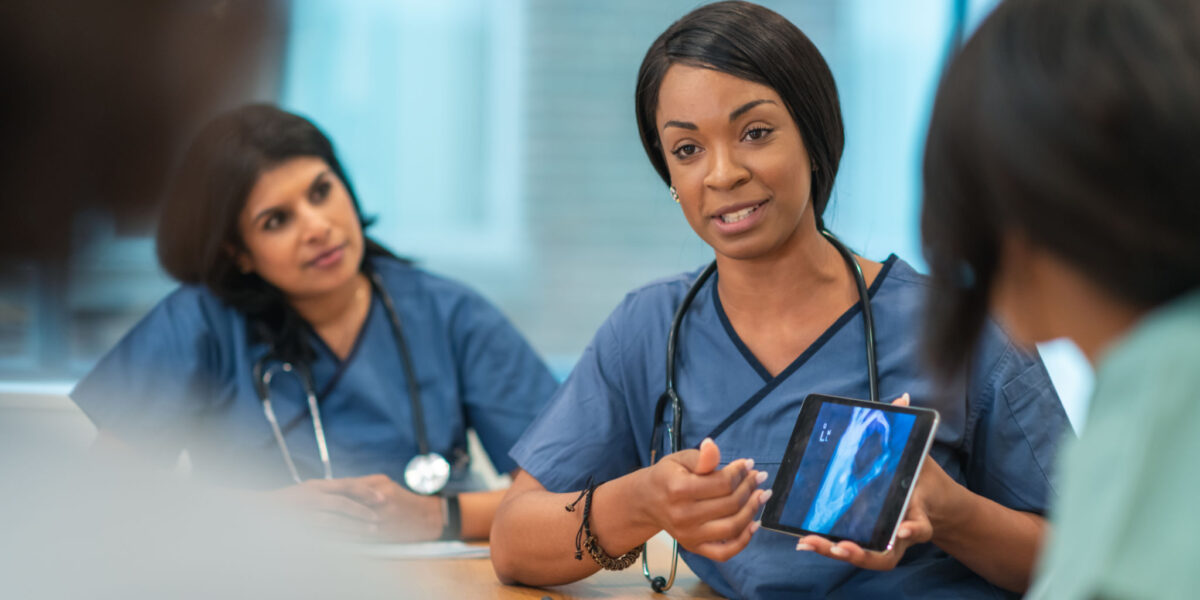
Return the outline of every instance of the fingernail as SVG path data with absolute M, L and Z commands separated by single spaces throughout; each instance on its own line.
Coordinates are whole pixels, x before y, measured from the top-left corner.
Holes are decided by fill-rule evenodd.
M 753 469 L 755 462 L 753 458 L 747 458 L 749 459 L 745 459 L 746 469 L 749 470 Z
M 909 402 L 911 399 L 909 393 L 905 392 L 902 396 L 902 398 L 905 402 Z
M 896 536 L 901 539 L 906 538 L 910 535 L 910 531 L 906 528 L 901 528 Z
M 752 534 L 758 531 L 761 526 L 761 522 L 757 521 L 755 521 L 751 523 L 751 532 Z
M 773 490 L 769 489 L 763 492 L 760 497 L 760 503 L 765 504 L 773 494 Z
M 832 555 L 839 557 L 844 557 L 848 555 L 848 551 L 839 546 L 832 546 L 829 551 Z
M 758 484 L 762 484 L 767 480 L 768 474 L 764 471 L 759 471 L 756 475 L 756 480 Z
M 711 437 L 707 437 L 702 440 L 701 445 L 703 445 L 706 443 L 713 444 L 715 443 L 712 439 Z
M 801 542 L 798 542 L 796 546 L 796 551 L 811 551 L 815 548 L 809 544 Z

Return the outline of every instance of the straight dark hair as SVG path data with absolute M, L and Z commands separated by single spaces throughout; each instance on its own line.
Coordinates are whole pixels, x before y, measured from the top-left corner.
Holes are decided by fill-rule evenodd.
M 988 17 L 946 71 L 936 97 L 924 161 L 923 245 L 934 285 L 928 305 L 928 355 L 943 377 L 958 369 L 983 327 L 1005 236 L 1015 233 L 1065 261 L 1105 292 L 1130 305 L 1149 308 L 1163 304 L 1200 285 L 1200 9 L 1194 0 L 1006 0 Z
M 844 130 L 836 85 L 828 65 L 814 44 L 791 21 L 764 7 L 743 1 L 726 1 L 703 6 L 692 11 L 667 28 L 648 49 L 638 73 L 635 98 L 637 123 L 643 146 L 652 164 L 664 181 L 670 186 L 670 176 L 656 124 L 656 116 L 660 87 L 668 69 L 675 64 L 707 68 L 770 87 L 780 95 L 798 128 L 815 170 L 812 176 L 812 201 L 818 229 L 823 228 L 823 214 L 828 203 L 844 146 Z
M 238 268 L 234 255 L 245 248 L 237 222 L 252 189 L 262 173 L 297 156 L 321 158 L 345 186 L 364 230 L 373 222 L 364 217 L 352 186 L 327 136 L 309 120 L 267 104 L 248 105 L 224 114 L 204 126 L 183 157 L 161 211 L 156 242 L 159 261 L 166 272 L 182 283 L 205 285 L 212 293 L 248 316 L 252 340 L 267 342 L 280 359 L 307 361 L 314 356 L 307 337 L 307 325 L 289 305 L 281 291 L 255 274 L 243 274 Z M 363 268 L 367 267 L 367 256 L 393 256 L 386 248 L 366 237 Z

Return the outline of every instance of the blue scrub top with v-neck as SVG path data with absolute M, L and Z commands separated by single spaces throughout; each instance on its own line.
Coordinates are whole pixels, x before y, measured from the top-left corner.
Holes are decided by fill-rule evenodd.
M 921 320 L 928 283 L 906 263 L 892 255 L 869 289 L 875 321 L 880 394 L 887 401 L 909 392 L 913 405 L 938 409 L 942 419 L 931 454 L 951 477 L 975 492 L 1013 509 L 1043 514 L 1054 495 L 1050 472 L 1061 436 L 1070 431 L 1066 416 L 1041 360 L 1019 350 L 991 323 L 971 360 L 971 371 L 949 392 L 939 389 L 920 365 Z M 664 390 L 666 339 L 673 314 L 698 271 L 655 282 L 629 294 L 601 327 L 566 382 L 510 453 L 518 464 L 552 492 L 580 491 L 590 476 L 602 483 L 648 465 L 654 406 Z M 749 457 L 771 477 L 764 487 L 771 487 L 804 398 L 813 393 L 866 399 L 869 394 L 860 303 L 851 308 L 786 369 L 773 378 L 738 337 L 724 313 L 717 290 L 718 273 L 699 291 L 684 321 L 678 342 L 676 388 L 683 401 L 682 446 L 694 447 L 711 434 L 720 447 L 722 463 Z M 919 598 L 1009 597 L 930 543 L 910 548 L 897 568 L 886 572 L 868 571 L 809 552 L 795 552 L 796 537 L 761 529 L 742 552 L 723 564 L 680 550 L 689 567 L 720 594 L 750 598 Z
M 70 394 L 98 427 L 150 455 L 170 461 L 187 448 L 196 478 L 238 487 L 271 488 L 292 483 L 256 392 L 252 366 L 268 352 L 265 344 L 249 342 L 246 318 L 201 286 L 182 286 L 162 301 L 111 350 Z M 370 258 L 394 302 L 413 359 L 430 447 L 455 463 L 454 484 L 462 484 L 466 465 L 466 429 L 474 429 L 497 472 L 509 472 L 516 466 L 507 453 L 558 385 L 533 349 L 496 308 L 465 286 L 390 258 Z M 380 296 L 373 294 L 368 314 L 351 352 L 342 361 L 313 334 L 316 359 L 310 364 L 335 478 L 382 473 L 401 483 L 406 463 L 418 452 L 411 405 L 397 343 Z M 322 477 L 312 421 L 301 382 L 290 374 L 278 374 L 271 383 L 272 404 L 302 479 Z

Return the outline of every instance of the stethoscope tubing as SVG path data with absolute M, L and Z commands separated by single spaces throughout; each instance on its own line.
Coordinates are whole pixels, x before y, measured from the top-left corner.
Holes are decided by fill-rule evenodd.
M 275 367 L 265 368 L 265 361 L 260 361 L 255 364 L 254 371 L 255 380 L 260 386 L 258 391 L 265 415 L 270 425 L 274 436 L 294 483 L 303 483 L 278 422 L 269 394 L 269 387 L 276 369 L 286 372 L 294 372 L 301 380 L 305 390 L 307 403 L 313 418 L 314 435 L 323 467 L 325 479 L 332 479 L 332 467 L 316 397 L 313 391 L 311 376 L 306 367 L 294 365 L 288 362 L 282 362 Z
M 869 399 L 873 402 L 880 402 L 878 386 L 878 376 L 875 341 L 875 329 L 869 292 L 861 266 L 847 247 L 831 233 L 822 229 L 822 233 L 838 251 L 850 267 L 854 277 L 862 309 L 864 324 L 865 350 L 868 373 Z
M 271 368 L 265 365 L 275 358 L 270 353 L 256 361 L 253 371 L 255 385 L 263 410 L 290 474 L 296 483 L 303 482 L 295 464 L 275 414 L 270 397 L 270 383 L 277 370 L 285 372 L 293 372 L 301 381 L 313 423 L 314 433 L 325 479 L 332 479 L 332 466 L 314 383 L 310 371 L 305 365 L 283 361 Z M 430 448 L 420 393 L 420 388 L 410 349 L 406 341 L 397 310 L 391 297 L 384 287 L 381 277 L 376 272 L 369 272 L 368 277 L 374 290 L 382 300 L 400 355 L 402 366 L 404 370 L 413 419 L 413 427 L 418 447 L 418 454 L 409 464 L 410 468 L 418 458 L 432 459 L 437 462 L 448 464 L 444 457 L 430 452 Z M 408 475 L 406 466 L 406 480 Z
M 429 446 L 422 403 L 420 399 L 420 388 L 413 363 L 409 346 L 406 341 L 398 314 L 391 297 L 385 290 L 380 276 L 372 271 L 370 278 L 385 307 L 394 336 L 400 351 L 402 366 L 405 372 L 408 391 L 411 402 L 414 429 L 418 445 L 418 455 L 425 455 L 429 453 Z

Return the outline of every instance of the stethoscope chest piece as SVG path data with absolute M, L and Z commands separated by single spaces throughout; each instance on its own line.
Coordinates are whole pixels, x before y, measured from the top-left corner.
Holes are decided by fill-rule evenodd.
M 405 484 L 413 492 L 424 495 L 433 495 L 442 491 L 449 481 L 451 473 L 451 465 L 444 457 L 436 453 L 428 453 L 414 456 L 407 464 L 404 473 Z

